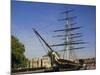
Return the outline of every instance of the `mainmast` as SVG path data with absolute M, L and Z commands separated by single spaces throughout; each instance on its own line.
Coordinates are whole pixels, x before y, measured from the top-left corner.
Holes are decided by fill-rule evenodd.
M 75 26 L 76 23 L 73 22 L 75 18 L 76 20 L 77 16 L 70 16 L 70 13 L 74 12 L 73 11 L 73 9 L 70 10 L 68 10 L 61 13 L 65 14 L 65 18 L 57 20 L 60 21 L 64 21 L 65 22 L 64 29 L 55 30 L 54 32 L 64 32 L 64 35 L 57 35 L 54 37 L 62 37 L 62 39 L 64 42 L 60 44 L 52 45 L 53 46 L 64 46 L 64 49 L 59 51 L 63 51 L 63 59 L 71 60 L 75 60 L 76 59 L 75 55 L 74 50 L 82 49 L 85 47 L 80 47 L 80 44 L 85 44 L 85 42 L 84 42 L 80 39 L 79 38 L 82 37 L 82 33 L 76 32 L 78 30 L 82 27 L 80 26 Z M 78 39 L 77 41 L 76 38 L 78 38 Z M 79 47 L 76 47 L 77 46 Z

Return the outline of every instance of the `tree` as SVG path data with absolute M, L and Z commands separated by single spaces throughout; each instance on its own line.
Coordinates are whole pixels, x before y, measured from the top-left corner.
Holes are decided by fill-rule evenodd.
M 12 63 L 11 67 L 13 68 L 17 68 L 21 67 L 21 68 L 26 66 L 28 59 L 27 60 L 24 54 L 25 50 L 25 49 L 24 45 L 14 36 L 12 34 L 11 39 L 11 63 Z

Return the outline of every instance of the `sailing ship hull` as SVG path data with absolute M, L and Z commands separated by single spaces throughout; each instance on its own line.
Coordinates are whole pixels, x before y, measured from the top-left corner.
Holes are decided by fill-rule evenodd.
M 57 63 L 56 61 L 56 66 L 53 68 L 58 70 L 62 71 L 60 70 L 65 71 L 63 70 L 69 71 L 74 70 L 78 70 L 83 67 L 82 66 L 82 65 L 79 64 L 68 60 L 60 59 L 59 59 Z

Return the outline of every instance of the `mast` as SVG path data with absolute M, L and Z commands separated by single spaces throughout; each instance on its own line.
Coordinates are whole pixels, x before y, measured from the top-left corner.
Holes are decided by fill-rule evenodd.
M 85 44 L 85 42 L 82 42 L 84 41 L 79 38 L 82 37 L 82 33 L 76 32 L 77 31 L 83 27 L 79 26 L 74 26 L 78 23 L 73 23 L 74 19 L 78 18 L 76 17 L 78 16 L 70 16 L 70 12 L 71 13 L 75 10 L 71 9 L 69 10 L 65 10 L 67 11 L 62 12 L 66 17 L 62 19 L 57 20 L 60 21 L 64 21 L 65 22 L 64 29 L 62 29 L 54 30 L 55 33 L 60 32 L 58 33 L 63 32 L 64 34 L 65 35 L 60 35 L 60 34 L 53 37 L 58 37 L 62 39 L 64 42 L 59 44 L 54 45 L 50 45 L 53 47 L 62 46 L 64 47 L 64 49 L 59 51 L 63 51 L 63 59 L 71 60 L 72 59 L 77 59 L 75 57 L 74 50 L 82 49 L 86 47 L 80 47 L 81 44 Z M 78 40 L 75 39 L 78 38 Z M 79 47 L 76 47 L 77 46 Z

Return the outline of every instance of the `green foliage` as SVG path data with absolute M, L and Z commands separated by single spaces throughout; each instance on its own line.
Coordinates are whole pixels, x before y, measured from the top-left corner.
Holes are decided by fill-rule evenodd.
M 25 49 L 24 45 L 15 37 L 12 35 L 11 38 L 11 58 L 12 68 L 21 68 L 26 67 L 26 66 L 28 59 L 27 60 L 24 54 L 25 50 Z

